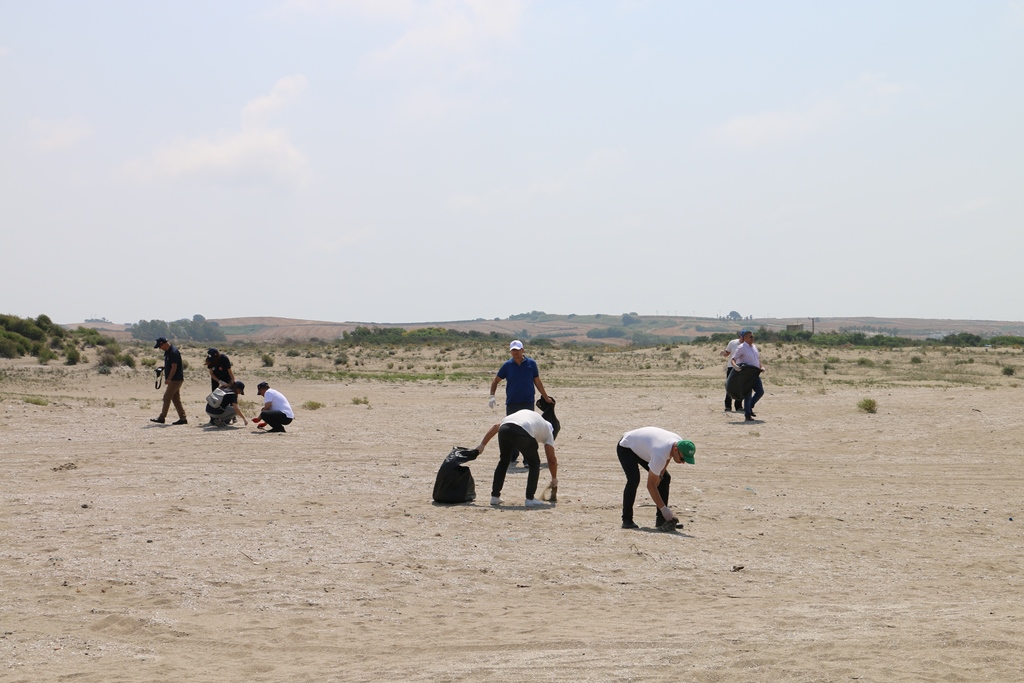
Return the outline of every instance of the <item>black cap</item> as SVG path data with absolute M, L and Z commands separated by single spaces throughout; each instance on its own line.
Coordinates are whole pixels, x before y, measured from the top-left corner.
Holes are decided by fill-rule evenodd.
M 167 339 L 166 338 L 161 336 L 156 339 L 156 342 L 154 348 L 159 348 L 161 344 L 166 343 L 167 343 Z
M 235 381 L 233 386 L 239 394 L 244 394 L 245 384 L 241 381 Z
M 271 386 L 265 381 L 262 381 L 264 382 L 260 382 L 257 386 L 257 389 L 268 388 Z
M 208 356 L 212 356 L 220 354 L 219 353 L 218 349 L 214 348 L 209 348 L 207 352 Z

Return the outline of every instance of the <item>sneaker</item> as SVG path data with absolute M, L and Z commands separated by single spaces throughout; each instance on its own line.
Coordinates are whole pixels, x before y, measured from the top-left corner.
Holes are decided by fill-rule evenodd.
M 729 407 L 725 407 L 727 408 L 724 408 L 724 412 L 729 413 L 733 412 L 731 411 L 733 410 Z
M 161 424 L 165 423 L 165 418 L 161 417 L 157 417 L 159 418 L 151 418 L 150 421 L 155 423 L 159 423 Z
M 492 496 L 490 501 L 490 505 L 494 506 L 498 506 L 503 504 L 501 498 L 496 496 Z
M 508 469 L 517 469 L 519 466 L 518 461 L 513 460 L 512 462 L 511 460 L 508 466 Z
M 544 503 L 538 499 L 535 498 L 531 499 L 525 499 L 525 506 L 530 507 L 536 507 L 543 506 Z
M 282 427 L 275 427 L 270 430 L 270 433 L 284 433 L 286 430 Z
M 745 419 L 745 421 L 750 422 L 754 421 L 754 417 L 752 416 L 746 416 Z
M 175 425 L 184 425 L 188 423 L 187 419 L 185 418 L 180 418 L 180 419 L 170 424 Z
M 622 525 L 622 529 L 637 529 L 640 527 L 636 523 L 631 520 L 629 521 L 623 521 Z

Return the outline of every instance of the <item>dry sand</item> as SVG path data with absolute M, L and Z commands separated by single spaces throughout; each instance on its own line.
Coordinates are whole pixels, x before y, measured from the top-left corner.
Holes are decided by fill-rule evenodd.
M 533 511 L 522 507 L 525 470 L 508 475 L 501 509 L 487 505 L 496 443 L 472 467 L 480 500 L 474 504 L 440 507 L 429 500 L 436 469 L 453 445 L 473 446 L 501 413 L 486 408 L 486 382 L 332 382 L 281 375 L 273 381 L 295 404 L 299 416 L 286 434 L 261 434 L 251 427 L 211 430 L 201 424 L 206 381 L 193 372 L 185 384 L 189 426 L 153 425 L 159 404 L 148 369 L 102 376 L 88 368 L 37 368 L 28 361 L 1 361 L 0 446 L 4 475 L 0 537 L 0 681 L 774 681 L 1018 681 L 1024 670 L 1020 389 L 1015 385 L 899 385 L 872 388 L 789 379 L 780 387 L 768 373 L 758 423 L 748 424 L 721 409 L 720 366 L 710 352 L 706 365 L 689 367 L 702 382 L 640 381 L 624 369 L 619 381 L 570 381 L 571 370 L 541 366 L 549 391 L 559 399 L 559 502 Z M 696 466 L 673 465 L 672 504 L 686 524 L 680 533 L 652 531 L 655 509 L 642 489 L 638 496 L 639 532 L 619 529 L 622 473 L 613 450 L 622 431 L 645 425 L 668 427 L 697 442 Z M 860 413 L 855 404 L 866 394 L 879 400 L 878 414 Z M 326 404 L 319 411 L 300 408 L 310 399 Z

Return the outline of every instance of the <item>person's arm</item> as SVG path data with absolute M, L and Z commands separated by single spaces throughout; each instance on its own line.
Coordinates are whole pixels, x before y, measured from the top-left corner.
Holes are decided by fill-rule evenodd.
M 498 385 L 502 378 L 496 374 L 490 386 L 489 395 L 489 407 L 493 409 L 495 407 L 496 403 L 495 393 Z
M 500 423 L 495 423 L 484 436 L 480 444 L 476 448 L 476 450 L 482 454 L 487 444 L 498 432 L 501 425 Z
M 555 450 L 553 446 L 548 444 L 544 444 L 545 455 L 550 475 L 553 482 L 557 482 L 557 460 Z
M 536 387 L 545 401 L 549 403 L 554 403 L 547 394 L 542 382 L 539 377 L 534 377 L 534 383 Z
M 232 403 L 232 405 L 236 414 L 242 421 L 244 423 L 248 420 L 244 415 L 240 409 L 237 402 Z
M 171 363 L 169 367 L 166 368 L 166 377 L 169 382 L 172 377 L 176 374 L 178 365 L 175 363 Z

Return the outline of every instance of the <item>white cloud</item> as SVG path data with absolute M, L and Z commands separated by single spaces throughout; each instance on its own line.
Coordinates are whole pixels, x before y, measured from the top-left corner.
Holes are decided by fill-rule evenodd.
M 735 117 L 711 130 L 708 136 L 712 142 L 725 146 L 738 147 L 754 147 L 776 144 L 788 144 L 830 133 L 839 129 L 850 119 L 883 114 L 889 98 L 902 92 L 902 86 L 888 82 L 871 75 L 864 75 L 855 81 L 840 88 L 837 92 L 827 95 L 802 106 Z
M 66 149 L 93 135 L 95 131 L 89 124 L 80 119 L 56 120 L 31 119 L 26 124 L 32 139 L 36 146 L 46 151 L 56 151 Z
M 307 157 L 291 143 L 286 129 L 269 127 L 270 119 L 298 97 L 306 87 L 306 78 L 300 74 L 279 80 L 269 94 L 252 99 L 242 110 L 240 131 L 222 131 L 214 135 L 180 139 L 159 148 L 146 160 L 129 164 L 127 170 L 134 175 L 177 178 L 198 177 L 206 179 L 288 182 L 303 182 L 308 174 Z

